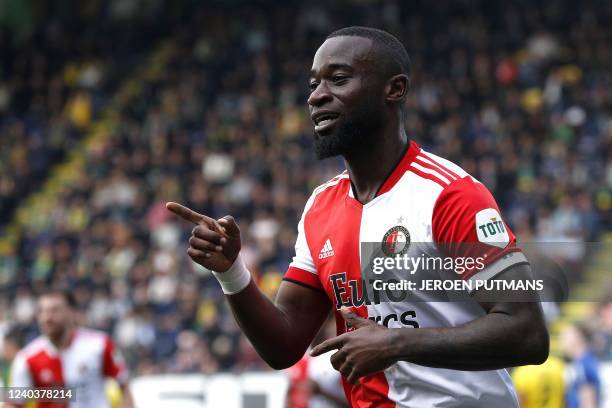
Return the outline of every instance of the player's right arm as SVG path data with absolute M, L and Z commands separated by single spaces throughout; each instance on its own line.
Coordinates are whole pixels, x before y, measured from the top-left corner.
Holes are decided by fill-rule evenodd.
M 329 302 L 323 293 L 307 288 L 291 282 L 283 281 L 280 286 L 276 299 L 273 303 L 261 293 L 255 282 L 251 281 L 245 290 L 237 294 L 227 296 L 228 301 L 238 323 L 259 354 L 272 368 L 280 369 L 288 368 L 297 362 L 303 355 L 329 313 Z
M 274 303 L 270 301 L 259 289 L 251 278 L 246 287 L 233 294 L 225 294 L 237 322 L 258 353 L 272 368 L 283 369 L 292 365 L 301 358 L 330 311 L 330 303 L 323 292 L 288 281 L 282 281 Z M 180 217 L 195 224 L 189 243 L 188 254 L 195 262 L 219 274 L 219 278 L 223 280 L 223 273 L 233 273 L 239 267 L 244 267 L 239 257 L 240 247 L 240 231 L 234 219 L 230 216 L 215 220 L 176 203 L 168 203 L 167 208 Z
M 33 383 L 26 359 L 22 351 L 15 356 L 15 358 L 12 363 L 9 379 L 9 387 L 32 387 Z M 22 401 L 7 401 L 4 406 L 6 408 L 19 408 L 25 406 L 26 400 Z

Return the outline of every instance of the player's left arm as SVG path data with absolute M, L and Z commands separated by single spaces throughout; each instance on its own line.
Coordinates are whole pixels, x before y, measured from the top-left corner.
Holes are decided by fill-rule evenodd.
M 13 361 L 11 366 L 8 384 L 9 387 L 33 387 L 34 385 L 33 380 L 28 367 L 24 352 L 20 351 L 16 356 Z M 24 401 L 7 401 L 4 405 L 5 408 L 20 408 L 26 405 L 27 401 L 23 400 Z
M 580 407 L 589 408 L 597 408 L 598 403 L 597 402 L 597 391 L 595 387 L 591 385 L 587 384 L 583 384 L 583 385 L 579 387 L 578 396 Z
M 132 396 L 129 385 L 129 377 L 126 364 L 120 352 L 109 337 L 106 336 L 103 354 L 103 376 L 115 379 L 119 385 L 122 393 L 121 404 L 121 408 L 132 408 L 134 405 Z
M 350 382 L 355 383 L 358 378 L 380 371 L 399 361 L 406 361 L 426 366 L 462 370 L 490 370 L 530 364 L 541 364 L 547 359 L 549 346 L 548 335 L 538 304 L 531 302 L 508 302 L 490 303 L 482 302 L 487 314 L 461 326 L 442 328 L 399 328 L 389 329 L 372 321 L 359 316 L 346 309 L 341 310 L 345 320 L 355 330 L 323 342 L 311 351 L 311 355 L 319 355 L 334 349 L 338 350 L 331 358 L 332 365 Z M 519 279 L 527 272 L 527 266 L 517 266 L 506 272 Z
M 486 312 L 485 316 L 460 326 L 447 328 L 431 328 L 415 330 L 410 342 L 406 342 L 405 335 L 410 333 L 392 333 L 391 337 L 399 342 L 396 351 L 398 360 L 404 360 L 427 366 L 466 370 L 490 370 L 523 365 L 544 363 L 548 357 L 549 347 L 549 338 L 539 302 L 499 302 L 481 301 L 480 304 Z M 506 280 L 523 280 L 530 279 L 529 265 L 516 265 L 502 274 Z M 490 293 L 480 289 L 473 297 L 491 299 Z
M 125 384 L 120 384 L 120 386 L 122 393 L 122 397 L 121 408 L 134 408 L 133 397 L 128 383 Z
M 577 377 L 578 391 L 578 399 L 580 408 L 597 408 L 598 404 L 598 399 L 597 390 L 600 383 L 597 366 L 587 362 L 583 362 L 581 369 L 582 373 Z
M 308 381 L 308 385 L 310 389 L 310 395 L 317 395 L 323 397 L 329 404 L 339 408 L 343 408 L 348 407 L 346 397 L 340 397 L 333 394 L 323 389 L 316 380 L 310 379 Z M 338 381 L 339 385 L 340 387 L 340 381 Z
M 314 356 L 333 349 L 339 349 L 331 358 L 332 363 L 350 382 L 355 382 L 359 377 L 383 370 L 398 361 L 406 361 L 427 366 L 461 370 L 489 370 L 529 364 L 541 364 L 548 358 L 549 338 L 537 296 L 532 293 L 523 293 L 530 301 L 509 301 L 505 299 L 492 302 L 496 295 L 481 289 L 472 294 L 487 314 L 468 323 L 454 327 L 414 329 L 410 328 L 390 329 L 358 316 L 347 310 L 341 310 L 345 319 L 355 330 L 324 342 L 311 351 Z M 485 188 L 468 178 L 446 190 L 441 196 L 434 211 L 433 233 L 436 242 L 441 243 L 449 256 L 486 256 L 488 266 L 480 271 L 468 271 L 463 278 L 502 278 L 507 281 L 532 279 L 530 267 L 515 245 L 515 238 L 499 216 L 499 211 L 493 199 Z M 495 229 L 499 235 L 482 235 L 481 220 L 490 220 L 497 217 L 504 228 Z

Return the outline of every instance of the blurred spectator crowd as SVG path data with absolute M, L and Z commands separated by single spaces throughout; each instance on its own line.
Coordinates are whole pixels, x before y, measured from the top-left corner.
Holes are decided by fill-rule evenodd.
M 568 1 L 439 1 L 340 2 L 333 4 L 294 1 L 267 7 L 246 4 L 236 8 L 221 1 L 207 6 L 185 1 L 180 10 L 169 2 L 132 0 L 116 15 L 105 8 L 105 18 L 82 17 L 70 23 L 41 25 L 23 39 L 0 35 L 0 53 L 11 58 L 0 74 L 0 227 L 10 221 L 12 212 L 82 137 L 112 97 L 132 67 L 150 60 L 153 74 L 137 78 L 141 90 L 122 105 L 113 131 L 104 136 L 104 142 L 86 153 L 86 169 L 76 183 L 62 187 L 60 202 L 40 228 L 24 228 L 17 247 L 0 262 L 6 296 L 0 297 L 0 321 L 17 323 L 25 340 L 35 335 L 35 291 L 51 285 L 71 289 L 79 302 L 82 323 L 111 332 L 135 373 L 236 371 L 264 367 L 236 326 L 215 280 L 185 256 L 190 227 L 165 211 L 164 202 L 176 201 L 216 218 L 231 214 L 239 221 L 243 236 L 243 256 L 265 292 L 272 296 L 293 254 L 297 223 L 311 189 L 341 171 L 341 159 L 317 162 L 311 148 L 312 130 L 306 107 L 309 67 L 316 48 L 333 29 L 348 25 L 380 26 L 398 35 L 412 57 L 414 74 L 406 124 L 409 135 L 424 147 L 461 165 L 491 190 L 520 241 L 592 241 L 611 228 L 612 144 L 612 2 L 586 1 L 577 9 Z M 171 51 L 162 59 L 143 58 L 163 43 Z M 129 8 L 129 4 L 152 7 L 144 18 Z M 140 30 L 144 33 L 125 39 L 126 33 Z M 93 2 L 97 12 L 108 6 Z
M 65 154 L 76 146 L 82 138 L 87 128 L 108 102 L 116 85 L 123 75 L 151 45 L 150 41 L 166 31 L 153 25 L 161 4 L 133 17 L 121 15 L 120 1 L 108 2 L 104 5 L 99 2 L 56 1 L 46 2 L 7 0 L 0 4 L 0 136 L 0 225 L 7 223 L 24 196 L 38 188 L 53 165 L 65 159 Z M 105 18 L 98 19 L 98 13 L 104 13 Z

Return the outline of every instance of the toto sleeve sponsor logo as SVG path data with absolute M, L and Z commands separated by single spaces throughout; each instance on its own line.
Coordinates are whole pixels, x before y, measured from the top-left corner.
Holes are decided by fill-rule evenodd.
M 498 211 L 492 208 L 488 208 L 480 211 L 475 215 L 475 223 L 478 240 L 483 243 L 502 248 L 505 248 L 509 242 L 509 235 L 502 219 Z

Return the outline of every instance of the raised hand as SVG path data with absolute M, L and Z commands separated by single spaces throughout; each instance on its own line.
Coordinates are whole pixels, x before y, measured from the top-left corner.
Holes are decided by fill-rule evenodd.
M 192 260 L 208 269 L 218 272 L 225 272 L 231 267 L 241 250 L 240 230 L 233 217 L 228 215 L 218 220 L 208 217 L 180 204 L 173 202 L 167 202 L 166 208 L 183 219 L 197 225 L 193 228 L 189 243 L 190 245 L 186 252 Z

